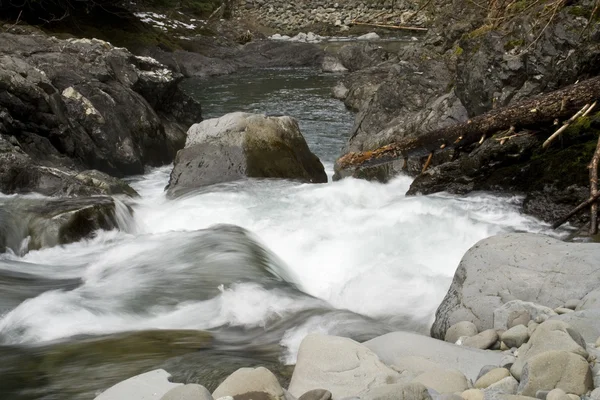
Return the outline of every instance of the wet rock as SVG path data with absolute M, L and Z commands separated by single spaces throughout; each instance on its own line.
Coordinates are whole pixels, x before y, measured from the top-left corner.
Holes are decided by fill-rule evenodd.
M 421 335 L 405 332 L 393 332 L 368 341 L 363 344 L 376 353 L 386 365 L 402 365 L 404 359 L 412 356 L 427 360 L 443 369 L 452 369 L 461 371 L 468 379 L 475 381 L 482 365 L 499 365 L 503 354 L 459 346 Z
M 524 325 L 518 325 L 506 331 L 501 335 L 501 340 L 510 348 L 514 347 L 518 348 L 529 339 L 529 335 L 527 327 Z
M 310 334 L 302 341 L 299 351 L 296 365 L 289 388 L 289 392 L 297 397 L 308 391 L 325 387 L 332 393 L 333 398 L 340 398 L 348 396 L 353 396 L 368 389 L 383 385 L 393 384 L 400 380 L 400 374 L 388 367 L 380 361 L 376 354 L 364 346 L 350 339 L 316 334 Z
M 502 368 L 496 368 L 486 373 L 475 382 L 474 387 L 478 389 L 484 389 L 497 382 L 509 376 L 510 374 L 509 370 Z
M 372 32 L 365 34 L 358 37 L 357 40 L 372 41 L 376 40 L 380 40 L 380 36 L 376 33 L 375 32 Z
M 127 399 L 160 398 L 174 388 L 183 385 L 169 382 L 170 374 L 163 370 L 155 370 L 139 375 L 135 376 L 117 384 L 95 397 L 95 400 L 116 400 Z
M 344 72 L 348 71 L 348 69 L 342 65 L 340 61 L 336 58 L 332 56 L 325 56 L 325 57 L 321 66 L 321 70 L 324 72 L 333 72 L 335 73 L 340 72 Z
M 239 113 L 232 113 L 219 118 L 207 120 L 190 128 L 185 148 L 178 153 L 168 186 L 168 194 L 173 197 L 197 188 L 217 183 L 226 182 L 248 177 L 296 179 L 304 182 L 317 183 L 327 182 L 327 176 L 319 159 L 310 150 L 300 131 L 296 120 L 290 117 L 269 117 L 257 114 Z
M 284 392 L 277 379 L 273 373 L 264 367 L 256 368 L 241 368 L 228 377 L 213 393 L 213 397 L 217 399 L 226 396 L 231 396 L 237 399 L 243 399 L 248 400 L 252 398 L 264 400 L 278 400 L 286 398 Z
M 479 242 L 464 255 L 459 265 L 450 288 L 436 313 L 436 319 L 431 330 L 432 337 L 443 338 L 448 328 L 455 323 L 466 320 L 474 323 L 480 330 L 489 329 L 494 326 L 493 316 L 495 310 L 503 306 L 501 299 L 497 296 L 498 292 L 508 289 L 519 299 L 553 307 L 561 305 L 565 298 L 583 296 L 598 286 L 600 277 L 597 260 L 600 255 L 600 244 L 565 243 L 542 235 L 528 234 L 505 234 L 492 237 Z M 565 270 L 569 270 L 569 280 L 563 279 Z
M 352 72 L 376 66 L 381 63 L 392 59 L 393 55 L 391 54 L 381 47 L 368 43 L 366 44 L 349 44 L 342 47 L 338 52 L 337 56 L 343 66 Z
M 587 362 L 584 358 L 576 354 L 564 351 L 548 351 L 537 355 L 528 360 L 524 367 L 519 386 L 519 394 L 530 396 L 534 396 L 538 390 L 551 390 L 555 388 L 561 389 L 566 392 L 581 395 L 586 393 L 593 387 L 591 371 Z
M 456 343 L 460 337 L 466 336 L 469 337 L 477 335 L 478 331 L 476 326 L 472 322 L 468 321 L 462 321 L 458 323 L 451 326 L 446 332 L 444 340 L 451 343 Z
M 187 384 L 189 385 L 178 386 L 172 389 L 165 394 L 160 400 L 214 400 L 210 393 L 207 389 L 200 385 L 194 384 Z

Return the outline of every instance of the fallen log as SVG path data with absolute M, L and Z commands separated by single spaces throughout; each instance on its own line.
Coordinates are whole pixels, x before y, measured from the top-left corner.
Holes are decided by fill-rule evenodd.
M 580 204 L 574 209 L 566 215 L 552 225 L 552 229 L 556 229 L 568 221 L 572 217 L 584 209 L 593 204 L 600 198 L 600 191 L 587 200 Z
M 376 165 L 389 162 L 401 157 L 424 157 L 442 146 L 460 148 L 478 142 L 483 135 L 490 136 L 497 132 L 509 129 L 513 126 L 517 128 L 531 127 L 541 124 L 553 123 L 556 118 L 569 118 L 586 104 L 589 104 L 600 98 L 600 76 L 571 85 L 559 90 L 538 95 L 526 100 L 504 107 L 495 109 L 464 122 L 452 125 L 422 134 L 417 137 L 407 137 L 372 151 L 349 153 L 341 157 L 337 162 L 338 167 L 343 169 L 355 167 Z
M 419 27 L 413 26 L 406 26 L 386 24 L 370 23 L 365 22 L 351 21 L 350 25 L 357 25 L 375 27 L 389 29 L 403 30 L 416 31 L 424 31 L 424 32 L 428 31 L 428 28 Z

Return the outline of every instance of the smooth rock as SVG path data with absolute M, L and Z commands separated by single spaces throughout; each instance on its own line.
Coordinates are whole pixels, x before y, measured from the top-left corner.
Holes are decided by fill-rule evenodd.
M 225 396 L 231 396 L 235 397 L 249 393 L 263 393 L 267 395 L 260 398 L 267 400 L 276 400 L 283 399 L 285 395 L 283 390 L 274 374 L 263 366 L 257 368 L 240 368 L 221 383 L 213 393 L 213 397 L 217 398 Z
M 322 64 L 321 69 L 324 72 L 330 72 L 335 73 L 344 72 L 348 71 L 348 69 L 342 65 L 340 61 L 336 58 L 332 56 L 325 56 Z
M 565 299 L 581 297 L 600 286 L 600 244 L 590 243 L 567 243 L 543 235 L 519 233 L 510 233 L 494 236 L 480 241 L 463 256 L 447 294 L 436 312 L 436 319 L 431 330 L 432 337 L 443 339 L 448 328 L 458 322 L 467 320 L 473 322 L 480 330 L 489 329 L 493 327 L 506 329 L 503 323 L 497 325 L 494 321 L 494 310 L 504 307 L 498 293 L 509 288 L 511 293 L 521 300 L 550 307 L 557 307 L 563 305 Z M 565 279 L 565 271 L 568 271 L 568 279 Z
M 554 389 L 547 393 L 546 400 L 571 400 L 564 390 L 557 388 L 558 389 Z
M 594 400 L 600 400 L 600 388 L 597 388 L 593 390 L 590 395 L 590 398 Z
M 526 362 L 522 372 L 519 386 L 518 393 L 527 396 L 534 396 L 538 390 L 549 390 L 557 388 L 564 390 L 566 392 L 581 395 L 586 393 L 593 388 L 592 376 L 589 365 L 585 359 L 579 355 L 565 351 L 547 351 L 531 358 Z
M 590 343 L 594 343 L 596 339 L 600 336 L 600 308 L 591 308 L 567 313 L 551 318 L 551 320 L 558 320 L 566 322 L 568 324 L 583 337 L 584 341 Z
M 581 300 L 577 306 L 575 310 L 577 311 L 593 309 L 600 309 L 600 288 L 596 288 L 585 295 Z
M 377 33 L 373 32 L 372 32 L 365 34 L 358 37 L 357 36 L 357 40 L 366 41 L 379 40 L 380 38 L 380 37 Z
M 332 398 L 332 394 L 330 391 L 322 389 L 315 389 L 307 392 L 298 398 L 298 400 L 329 400 Z
M 187 385 L 175 387 L 165 394 L 160 400 L 213 400 L 213 398 L 208 390 L 202 386 L 197 384 L 187 384 Z
M 365 391 L 358 396 L 358 399 L 363 400 L 431 400 L 432 398 L 429 392 L 425 386 L 419 383 L 407 383 L 403 384 L 392 384 L 375 387 Z
M 570 299 L 566 301 L 564 307 L 573 310 L 575 310 L 580 303 L 582 301 L 578 299 Z
M 171 375 L 167 372 L 163 370 L 154 370 L 143 374 L 132 377 L 117 384 L 108 389 L 99 395 L 95 397 L 95 400 L 121 400 L 125 399 L 146 400 L 152 400 L 159 399 L 175 387 L 184 386 L 179 383 L 173 383 L 168 380 Z
M 478 333 L 477 327 L 472 322 L 468 321 L 462 321 L 457 323 L 450 327 L 446 333 L 444 340 L 451 343 L 456 343 L 460 337 L 466 336 L 469 337 L 477 335 Z
M 567 308 L 563 307 L 559 307 L 554 309 L 555 312 L 560 315 L 570 313 L 574 312 L 572 311 L 574 310 Z
M 327 183 L 327 176 L 323 166 L 318 157 L 311 152 L 299 129 L 297 121 L 290 117 L 268 117 L 264 115 L 237 112 L 224 115 L 219 118 L 208 119 L 192 126 L 188 132 L 185 148 L 178 151 L 168 186 L 168 195 L 173 196 L 183 194 L 190 190 L 209 185 L 241 179 L 246 177 L 263 178 L 276 178 L 293 179 L 311 183 Z
M 474 336 L 466 338 L 462 342 L 463 346 L 475 348 L 483 350 L 487 349 L 494 345 L 498 339 L 498 333 L 493 329 L 488 329 Z
M 501 336 L 501 340 L 510 348 L 514 347 L 518 348 L 529 339 L 529 335 L 528 328 L 524 325 L 517 325 L 504 332 Z
M 484 398 L 484 393 L 482 390 L 478 389 L 469 389 L 461 393 L 461 397 L 466 400 L 483 400 Z
M 542 322 L 553 316 L 557 315 L 552 309 L 535 303 L 518 300 L 513 300 L 494 310 L 494 325 L 495 329 L 509 329 L 515 326 L 521 325 L 527 325 L 532 320 L 542 320 Z
M 492 398 L 500 394 L 516 395 L 519 383 L 513 376 L 508 376 L 492 384 L 485 389 L 484 392 L 486 399 Z
M 510 376 L 510 371 L 504 368 L 497 368 L 488 372 L 477 380 L 474 385 L 475 388 L 480 389 L 484 389 L 497 382 L 509 376 Z
M 397 383 L 400 379 L 400 375 L 380 361 L 377 355 L 367 347 L 347 338 L 314 334 L 310 334 L 304 338 L 299 348 L 296 366 L 293 373 L 288 392 L 297 397 L 311 390 L 325 388 L 332 393 L 333 398 L 339 398 L 353 396 L 375 386 Z
M 463 373 L 457 370 L 435 370 L 426 372 L 416 377 L 412 382 L 421 383 L 427 387 L 435 390 L 441 394 L 446 394 L 458 392 L 462 392 L 470 387 Z
M 395 365 L 408 356 L 415 356 L 424 358 L 446 369 L 455 369 L 461 371 L 467 378 L 475 381 L 482 365 L 499 365 L 503 355 L 498 353 L 459 346 L 418 334 L 407 332 L 392 332 L 365 342 L 364 345 L 377 354 L 383 362 L 389 365 Z

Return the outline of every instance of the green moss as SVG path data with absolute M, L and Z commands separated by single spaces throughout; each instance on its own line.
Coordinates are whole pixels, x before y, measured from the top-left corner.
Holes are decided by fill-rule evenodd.
M 490 24 L 485 24 L 469 33 L 465 36 L 469 39 L 474 39 L 480 37 L 489 32 L 494 28 Z
M 525 43 L 523 39 L 515 39 L 509 41 L 504 45 L 505 51 L 510 51 L 516 48 L 521 47 L 525 44 Z
M 567 11 L 570 15 L 582 17 L 589 19 L 589 18 L 591 14 L 591 10 L 585 7 L 579 6 L 570 6 L 572 7 L 568 7 Z
M 462 47 L 458 46 L 457 46 L 454 52 L 454 54 L 457 56 L 461 56 L 459 55 L 463 54 L 464 50 Z
M 510 5 L 507 7 L 507 11 L 512 14 L 520 13 L 521 12 L 528 8 L 533 2 L 530 0 L 521 0 L 516 2 L 515 2 Z

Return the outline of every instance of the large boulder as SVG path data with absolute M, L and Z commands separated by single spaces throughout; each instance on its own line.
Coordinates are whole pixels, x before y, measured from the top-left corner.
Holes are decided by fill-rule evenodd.
M 303 182 L 318 183 L 327 182 L 327 176 L 319 159 L 310 150 L 299 129 L 297 121 L 290 117 L 268 117 L 264 115 L 235 112 L 219 118 L 210 119 L 194 125 L 189 130 L 185 148 L 178 152 L 168 186 L 168 195 L 177 195 L 196 188 L 218 183 L 232 181 L 246 177 L 263 178 L 282 178 L 299 180 Z
M 276 377 L 271 371 L 263 367 L 257 368 L 242 368 L 236 371 L 226 379 L 221 384 L 213 393 L 213 397 L 218 399 L 222 397 L 229 396 L 234 397 L 246 395 L 247 399 L 253 397 L 268 400 L 281 400 L 285 399 L 285 394 Z
M 425 336 L 408 332 L 393 332 L 365 342 L 365 346 L 373 351 L 386 365 L 400 366 L 410 370 L 414 373 L 419 371 L 414 369 L 416 365 L 424 363 L 422 361 L 415 363 L 414 356 L 430 361 L 431 365 L 423 365 L 423 371 L 427 371 L 435 368 L 449 370 L 459 370 L 469 379 L 476 381 L 482 365 L 500 365 L 502 358 L 502 354 L 489 351 L 485 351 L 456 345 L 438 340 Z M 410 365 L 406 364 L 410 360 Z
M 374 352 L 364 346 L 348 338 L 310 334 L 301 343 L 295 368 L 289 388 L 289 392 L 294 396 L 298 397 L 309 390 L 325 388 L 330 391 L 335 399 L 356 395 L 366 390 L 380 386 L 399 382 L 401 378 L 399 373 L 382 363 Z
M 96 169 L 115 176 L 143 173 L 145 165 L 161 165 L 172 161 L 178 149 L 184 145 L 187 126 L 171 117 L 167 125 L 163 123 L 172 108 L 193 116 L 198 122 L 200 107 L 171 107 L 178 102 L 180 75 L 175 74 L 154 59 L 135 56 L 123 48 L 118 48 L 99 40 L 77 39 L 62 40 L 41 35 L 14 35 L 5 33 L 0 35 L 0 135 L 7 137 L 37 164 L 52 167 L 67 167 L 75 170 Z M 12 163 L 21 163 L 20 157 L 16 157 L 3 167 L 10 168 Z
M 159 369 L 144 373 L 130 378 L 111 387 L 99 395 L 95 397 L 95 400 L 109 400 L 132 399 L 152 399 L 150 398 L 160 399 L 166 394 L 175 388 L 183 385 L 179 383 L 173 383 L 169 381 L 170 375 L 168 372 Z
M 432 337 L 443 339 L 448 328 L 455 323 L 462 321 L 472 321 L 480 331 L 494 327 L 494 310 L 503 306 L 500 294 L 507 291 L 517 299 L 532 302 L 553 308 L 561 306 L 569 299 L 576 297 L 581 298 L 600 284 L 600 265 L 597 260 L 600 256 L 600 244 L 566 243 L 543 235 L 511 233 L 495 236 L 481 241 L 475 245 L 465 254 L 458 267 L 449 290 L 436 313 L 436 318 L 431 330 Z

